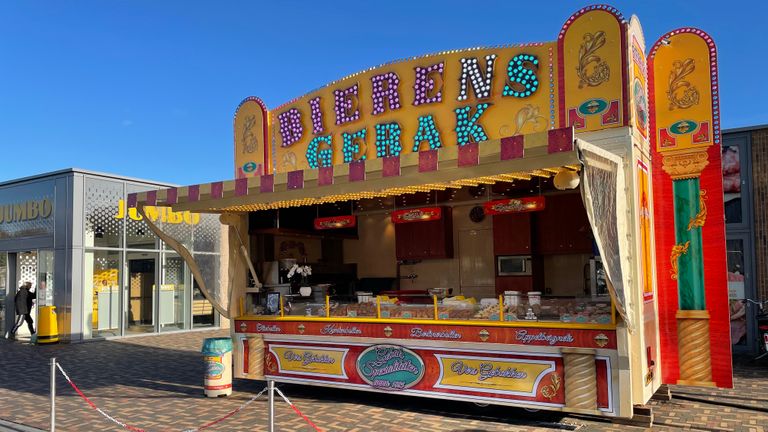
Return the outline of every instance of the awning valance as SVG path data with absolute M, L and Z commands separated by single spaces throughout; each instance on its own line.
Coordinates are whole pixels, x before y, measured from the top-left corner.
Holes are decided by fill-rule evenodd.
M 128 207 L 148 206 L 168 206 L 176 210 L 199 212 L 243 212 L 390 196 L 504 181 L 527 180 L 535 176 L 550 177 L 563 167 L 580 168 L 575 148 L 573 128 L 562 128 L 534 134 L 522 135 L 470 144 L 459 147 L 454 146 L 389 157 L 357 161 L 348 164 L 253 177 L 132 194 L 128 196 Z

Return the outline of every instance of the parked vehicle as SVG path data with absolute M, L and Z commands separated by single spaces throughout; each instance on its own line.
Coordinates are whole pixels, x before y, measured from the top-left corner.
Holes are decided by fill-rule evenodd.
M 766 307 L 768 304 L 768 300 L 762 301 L 762 302 L 749 299 L 744 299 L 748 306 L 753 305 L 757 307 L 756 321 L 757 320 L 758 335 L 762 343 L 758 343 L 759 355 L 754 359 L 756 360 L 768 356 L 768 308 Z

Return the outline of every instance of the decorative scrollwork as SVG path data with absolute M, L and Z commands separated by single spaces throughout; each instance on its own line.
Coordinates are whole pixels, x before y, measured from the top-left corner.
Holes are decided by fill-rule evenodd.
M 690 241 L 686 241 L 686 243 L 682 244 L 677 244 L 673 246 L 670 258 L 671 260 L 671 276 L 672 280 L 678 280 L 678 264 L 677 259 L 681 256 L 687 253 L 690 245 Z
M 242 135 L 243 146 L 242 153 L 252 153 L 256 151 L 257 147 L 257 140 L 255 132 L 256 119 L 256 115 L 250 115 L 245 118 L 245 123 L 243 128 Z
M 295 153 L 290 151 L 283 155 L 282 160 L 282 166 L 284 170 L 291 171 L 297 169 L 297 159 Z
M 546 385 L 541 388 L 541 395 L 548 399 L 551 400 L 556 396 L 559 389 L 560 389 L 561 379 L 557 373 L 551 373 L 550 377 L 552 384 Z
M 268 354 L 267 354 L 265 359 L 266 367 L 267 371 L 271 374 L 277 372 L 277 366 L 274 361 L 272 355 Z
M 682 61 L 678 60 L 674 62 L 669 78 L 669 87 L 666 93 L 670 104 L 670 111 L 676 108 L 681 109 L 686 109 L 698 104 L 700 100 L 700 95 L 697 88 L 684 78 L 694 72 L 695 68 L 695 62 L 693 58 L 688 58 Z
M 701 189 L 699 200 L 700 210 L 696 216 L 690 219 L 687 229 L 689 231 L 695 228 L 699 228 L 703 227 L 706 221 L 707 213 L 707 209 L 705 204 L 706 196 L 706 191 Z
M 585 33 L 583 37 L 583 42 L 579 50 L 579 63 L 576 69 L 579 79 L 580 77 L 579 88 L 586 86 L 594 87 L 608 81 L 610 77 L 610 69 L 606 61 L 595 53 L 607 43 L 604 31 L 599 31 L 594 34 L 590 33 Z
M 539 107 L 529 104 L 527 104 L 517 112 L 516 119 L 516 128 L 512 135 L 516 135 L 520 134 L 524 126 L 530 122 L 534 125 L 534 131 L 543 131 L 547 125 L 547 121 L 545 117 L 539 114 Z
M 663 169 L 671 176 L 673 180 L 689 179 L 699 177 L 704 169 L 708 164 L 708 154 L 706 148 L 700 148 L 682 153 L 668 153 L 663 156 Z

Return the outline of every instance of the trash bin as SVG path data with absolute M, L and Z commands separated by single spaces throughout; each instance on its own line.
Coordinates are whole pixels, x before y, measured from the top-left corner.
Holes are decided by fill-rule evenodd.
M 206 397 L 230 396 L 232 392 L 232 354 L 233 346 L 231 338 L 209 338 L 204 340 L 202 351 L 206 368 L 204 384 L 204 389 Z
M 38 316 L 37 339 L 37 343 L 40 344 L 57 343 L 59 340 L 56 309 L 55 306 L 40 306 Z

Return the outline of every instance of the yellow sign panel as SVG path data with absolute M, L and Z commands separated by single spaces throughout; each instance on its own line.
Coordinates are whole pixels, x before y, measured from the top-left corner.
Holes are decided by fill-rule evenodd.
M 535 397 L 539 382 L 549 373 L 555 371 L 555 362 L 543 360 L 513 359 L 435 354 L 438 359 L 440 368 L 440 375 L 434 387 L 458 390 L 464 390 L 520 396 Z
M 271 111 L 272 133 L 275 139 L 275 170 L 281 172 L 339 164 L 446 146 L 452 146 L 521 134 L 544 131 L 555 126 L 557 108 L 554 81 L 557 75 L 554 43 L 448 52 L 390 64 L 345 78 Z
M 263 102 L 259 98 L 251 97 L 244 100 L 237 109 L 234 122 L 235 158 L 235 174 L 236 178 L 259 176 L 269 172 L 268 166 L 265 166 L 269 158 L 269 152 L 271 148 L 271 142 L 269 135 L 268 112 Z
M 650 210 L 651 197 L 649 183 L 649 172 L 648 167 L 643 161 L 637 160 L 637 176 L 639 208 L 641 251 L 640 257 L 641 261 L 642 280 L 644 297 L 645 301 L 653 299 L 653 262 L 651 253 L 652 251 L 651 208 Z
M 628 37 L 630 46 L 630 59 L 631 65 L 629 69 L 630 75 L 628 83 L 630 87 L 630 102 L 632 121 L 632 125 L 644 143 L 648 142 L 649 114 L 647 80 L 648 79 L 647 64 L 645 53 L 645 43 L 641 26 L 637 18 L 634 15 L 630 21 Z
M 271 344 L 269 350 L 277 360 L 279 373 L 298 373 L 304 375 L 335 378 L 347 378 L 344 366 L 344 361 L 349 349 L 339 348 L 321 348 Z
M 713 118 L 712 81 L 717 72 L 710 66 L 714 64 L 711 58 L 715 51 L 714 44 L 708 36 L 694 32 L 679 32 L 670 36 L 666 41 L 654 47 L 652 51 L 651 67 L 653 75 L 652 92 L 654 96 L 656 145 L 658 152 L 663 152 L 707 148 L 719 138 L 719 119 Z
M 595 9 L 576 15 L 567 23 L 559 39 L 559 54 L 563 62 L 563 79 L 559 84 L 566 89 L 561 96 L 564 98 L 562 117 L 564 127 L 573 126 L 576 131 L 590 131 L 625 125 L 625 84 L 626 26 L 616 11 L 605 9 Z

